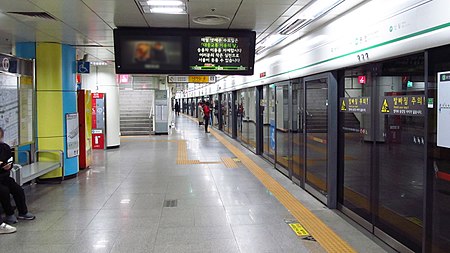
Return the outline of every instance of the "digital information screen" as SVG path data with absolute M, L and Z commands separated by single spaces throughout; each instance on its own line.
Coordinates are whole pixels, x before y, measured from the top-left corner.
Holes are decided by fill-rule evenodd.
M 158 29 L 120 28 L 114 30 L 116 74 L 173 74 L 210 75 L 214 74 L 237 75 L 252 75 L 254 71 L 255 45 L 256 33 L 248 30 L 212 30 L 190 29 Z
M 250 60 L 250 48 L 251 44 L 249 38 L 242 37 L 210 36 L 196 36 L 190 38 L 190 70 L 195 71 L 243 71 L 243 72 L 251 70 L 253 66 L 249 66 Z
M 125 36 L 121 38 L 120 59 L 120 65 L 116 65 L 118 69 L 121 69 L 121 73 L 156 73 L 168 71 L 182 71 L 183 67 L 183 42 L 181 37 L 167 36 Z

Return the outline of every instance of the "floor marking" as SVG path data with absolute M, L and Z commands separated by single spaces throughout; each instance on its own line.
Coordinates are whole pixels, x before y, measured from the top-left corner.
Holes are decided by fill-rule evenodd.
M 220 164 L 223 162 L 221 161 L 211 161 L 189 160 L 188 158 L 187 145 L 187 141 L 185 140 L 139 140 L 139 142 L 143 142 L 162 143 L 176 143 L 178 144 L 177 155 L 177 159 L 176 164 L 179 165 L 189 165 L 208 164 Z M 120 138 L 129 139 L 138 138 L 140 137 L 122 137 Z M 124 142 L 131 142 L 131 140 L 121 140 Z
M 356 252 L 350 245 L 341 238 L 331 229 L 309 210 L 304 206 L 291 194 L 252 160 L 236 147 L 223 137 L 217 133 L 214 129 L 211 129 L 211 133 L 215 137 L 237 157 L 260 181 L 291 213 L 307 230 L 327 252 L 334 253 L 351 253 Z
M 238 165 L 236 163 L 233 158 L 227 157 L 221 157 L 221 159 L 227 168 L 238 168 Z

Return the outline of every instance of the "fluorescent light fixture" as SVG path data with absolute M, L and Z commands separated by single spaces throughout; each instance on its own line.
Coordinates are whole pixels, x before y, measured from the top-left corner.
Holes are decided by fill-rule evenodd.
M 151 13 L 168 14 L 186 14 L 186 12 L 185 8 L 181 7 L 151 7 L 150 10 Z
M 103 61 L 93 61 L 95 62 L 90 62 L 91 65 L 96 66 L 104 66 L 108 65 L 108 63 Z
M 160 0 L 150 0 L 145 3 L 150 6 L 183 6 L 184 4 L 184 2 L 183 1 L 175 0 L 166 0 L 168 1 Z
M 320 17 L 328 12 L 346 0 L 331 0 L 333 1 L 327 0 L 317 0 L 312 3 L 312 4 L 308 6 L 304 9 L 299 12 L 300 16 L 298 17 L 302 19 L 307 19 L 313 20 Z
M 267 47 L 271 47 L 279 43 L 285 39 L 286 39 L 286 36 L 278 34 L 272 34 L 262 41 L 262 46 Z
M 289 20 L 295 20 L 283 25 L 282 25 L 278 32 L 283 35 L 289 35 L 293 34 L 302 29 L 310 24 L 315 20 L 321 17 L 345 1 L 346 0 L 317 0 L 313 2 L 313 3 L 301 10 Z

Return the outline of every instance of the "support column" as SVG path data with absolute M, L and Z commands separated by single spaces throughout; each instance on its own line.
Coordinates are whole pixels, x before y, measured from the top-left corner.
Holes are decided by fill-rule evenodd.
M 57 43 L 18 43 L 16 46 L 18 52 L 30 52 L 35 50 L 36 68 L 36 93 L 37 115 L 37 150 L 60 150 L 64 151 L 64 164 L 65 172 L 63 176 L 62 169 L 58 169 L 42 177 L 44 178 L 58 178 L 64 176 L 76 175 L 78 172 L 78 157 L 71 158 L 67 158 L 66 127 L 65 118 L 67 113 L 77 113 L 76 73 L 76 51 L 74 47 Z M 42 161 L 55 161 L 59 160 L 59 155 L 43 153 L 38 157 Z

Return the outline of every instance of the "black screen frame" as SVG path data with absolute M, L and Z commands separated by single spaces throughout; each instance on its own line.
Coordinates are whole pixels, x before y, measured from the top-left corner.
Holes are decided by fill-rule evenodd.
M 231 30 L 221 29 L 217 30 L 207 29 L 192 29 L 170 28 L 139 28 L 121 27 L 113 30 L 114 40 L 115 68 L 117 74 L 176 74 L 199 75 L 238 75 L 249 76 L 254 74 L 255 55 L 256 35 L 255 31 L 245 30 Z M 244 64 L 248 64 L 249 69 L 242 71 L 200 70 L 190 70 L 190 38 L 199 36 L 221 36 L 244 37 L 249 39 L 249 62 Z M 181 70 L 155 69 L 132 69 L 122 66 L 122 47 L 121 42 L 123 37 L 132 37 L 135 36 L 137 37 L 142 36 L 156 36 L 173 37 L 182 40 L 182 66 Z

